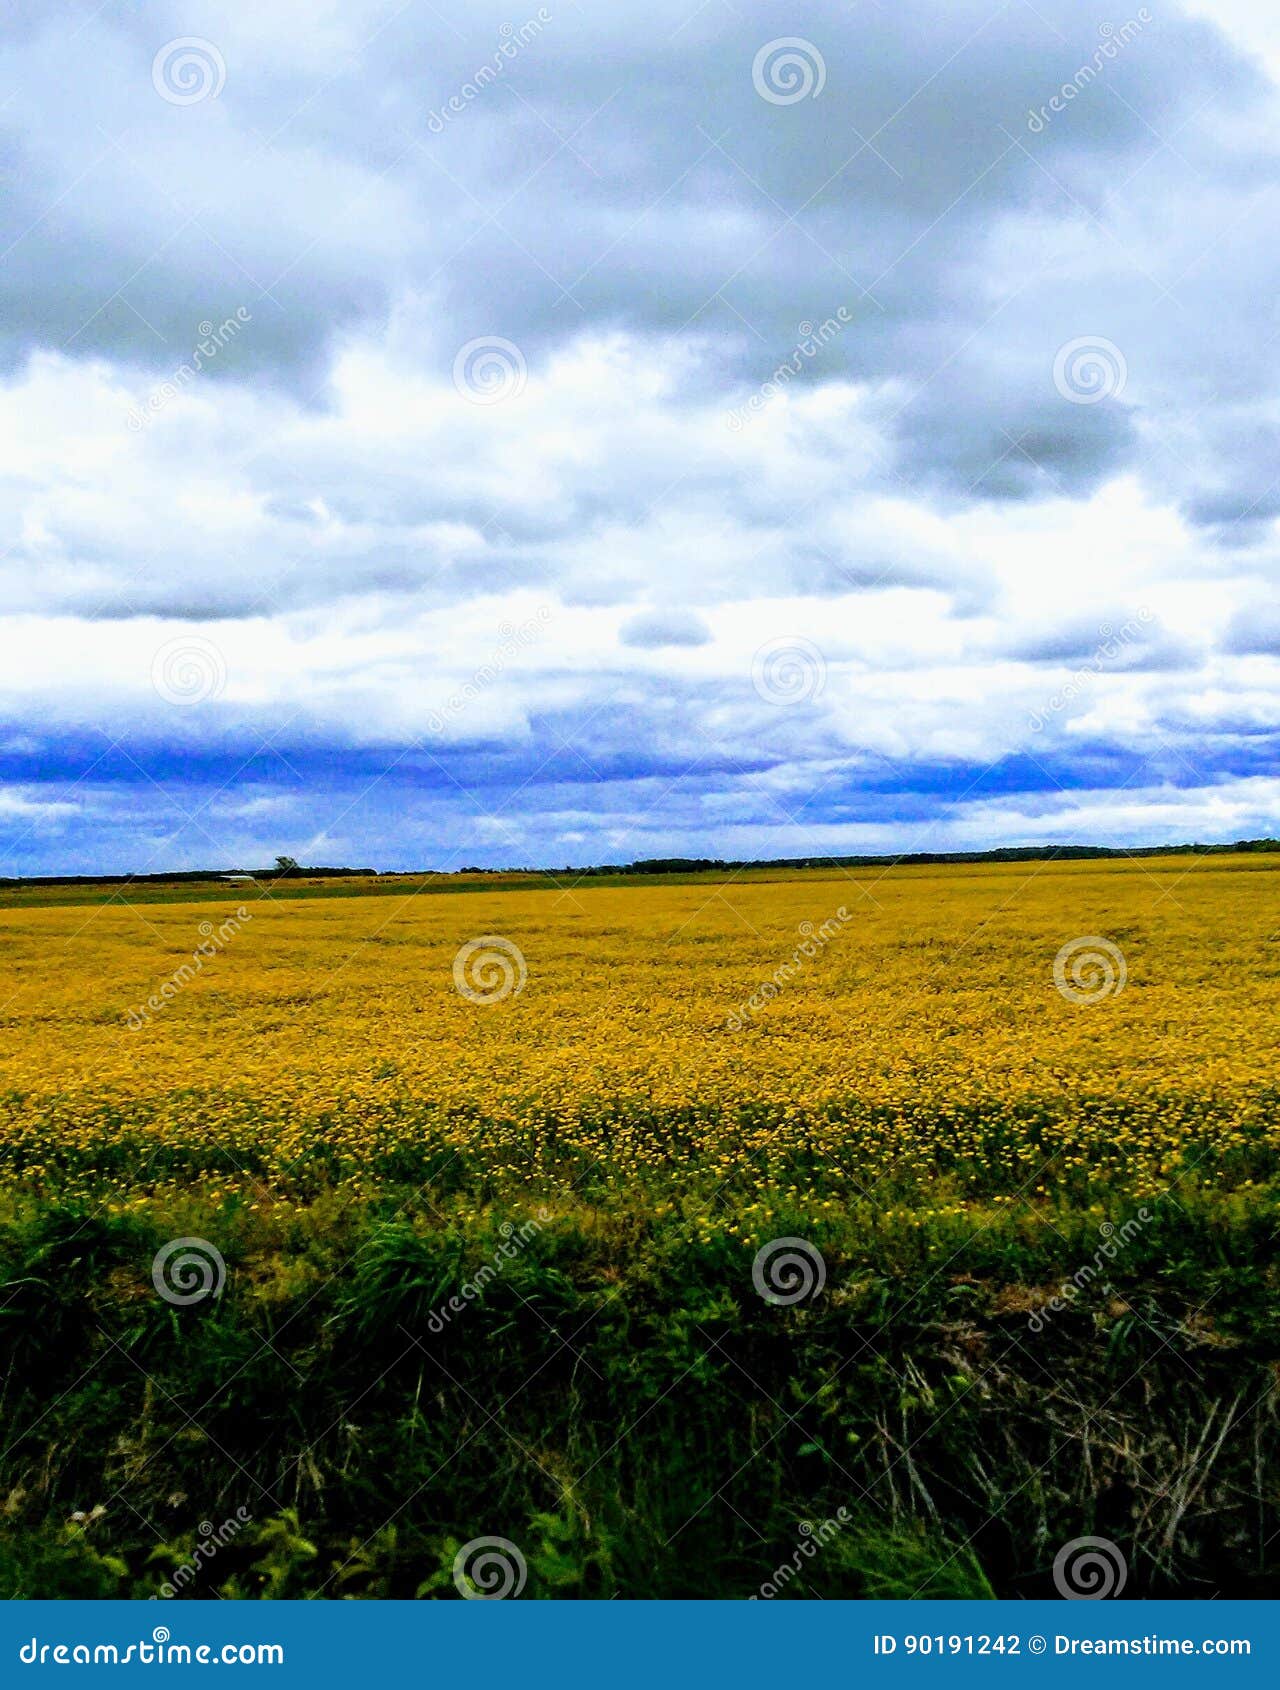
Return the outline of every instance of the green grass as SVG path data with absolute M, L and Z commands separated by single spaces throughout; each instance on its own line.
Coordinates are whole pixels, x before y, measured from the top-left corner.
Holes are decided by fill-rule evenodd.
M 958 1216 L 920 1228 L 846 1214 L 797 1228 L 823 1252 L 828 1282 L 818 1298 L 792 1307 L 767 1304 L 752 1287 L 752 1248 L 722 1232 L 704 1241 L 674 1215 L 563 1205 L 532 1229 L 528 1208 L 508 1211 L 527 1236 L 503 1259 L 502 1213 L 464 1222 L 401 1193 L 342 1207 L 334 1197 L 262 1212 L 196 1199 L 123 1219 L 50 1203 L 17 1205 L 0 1218 L 0 1344 L 3 1348 L 0 1595 L 153 1596 L 239 1508 L 243 1523 L 181 1585 L 182 1596 L 452 1597 L 454 1555 L 481 1535 L 509 1538 L 527 1563 L 526 1598 L 747 1597 L 776 1585 L 782 1597 L 1045 1596 L 1056 1549 L 1086 1533 L 1113 1538 L 1130 1564 L 1128 1595 L 1273 1596 L 1279 1585 L 1276 1399 L 1280 1296 L 1274 1207 L 1208 1194 L 1161 1207 L 1106 1271 L 1035 1331 L 1029 1317 L 1097 1247 L 1097 1218 L 1067 1210 Z M 227 1260 L 224 1294 L 187 1308 L 163 1300 L 150 1281 L 154 1253 L 175 1235 L 207 1238 Z M 824 1521 L 836 1524 L 811 1556 L 801 1548 Z

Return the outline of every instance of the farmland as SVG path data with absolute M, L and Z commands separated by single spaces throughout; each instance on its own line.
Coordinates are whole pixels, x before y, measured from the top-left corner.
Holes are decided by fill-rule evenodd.
M 1280 872 L 1263 856 L 716 874 L 642 886 L 599 881 L 449 892 L 239 886 L 187 900 L 143 892 L 0 905 L 0 1341 L 6 1349 L 0 1486 L 9 1527 L 0 1563 L 5 1594 L 454 1596 L 456 1556 L 483 1536 L 518 1545 L 525 1596 L 775 1595 L 810 1595 L 1043 1594 L 1059 1545 L 1096 1531 L 1122 1546 L 1131 1595 L 1262 1595 L 1276 1591 L 1277 1188 L 1280 1105 L 1275 1063 Z

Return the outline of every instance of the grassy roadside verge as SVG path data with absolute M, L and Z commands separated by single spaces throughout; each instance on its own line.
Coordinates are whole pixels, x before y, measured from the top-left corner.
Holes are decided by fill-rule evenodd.
M 1045 1595 L 1056 1549 L 1083 1534 L 1113 1538 L 1129 1562 L 1128 1596 L 1275 1595 L 1280 1568 L 1276 1409 L 1280 1314 L 1274 1207 L 1259 1193 L 1197 1192 L 1133 1227 L 1138 1208 L 1111 1216 L 1125 1247 L 1079 1284 L 1080 1267 L 1098 1258 L 1098 1216 L 1078 1211 L 967 1211 L 918 1224 L 904 1216 L 779 1215 L 775 1233 L 803 1237 L 822 1256 L 824 1286 L 793 1304 L 768 1301 L 753 1282 L 753 1247 L 729 1233 L 641 1207 L 504 1206 L 452 1218 L 406 1194 L 261 1207 L 174 1197 L 118 1215 L 74 1204 L 14 1200 L 0 1217 L 0 1332 L 4 1370 L 0 1594 L 155 1596 L 177 1583 L 180 1596 L 454 1596 L 453 1557 L 474 1538 L 497 1535 L 519 1546 L 533 1597 Z M 221 1295 L 175 1305 L 152 1280 L 157 1251 L 188 1236 L 212 1242 L 226 1269 Z

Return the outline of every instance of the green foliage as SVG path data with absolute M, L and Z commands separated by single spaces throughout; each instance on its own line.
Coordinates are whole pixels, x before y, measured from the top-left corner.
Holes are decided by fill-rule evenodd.
M 248 1522 L 180 1581 L 177 1597 L 454 1597 L 453 1557 L 474 1538 L 498 1535 L 519 1546 L 529 1599 L 754 1595 L 793 1554 L 802 1522 L 842 1521 L 779 1595 L 911 1598 L 1047 1594 L 1053 1547 L 1087 1531 L 1113 1537 L 1128 1555 L 1133 1594 L 1274 1594 L 1279 1570 L 1274 1375 L 1280 1302 L 1272 1217 L 1236 1197 L 1198 1195 L 1136 1232 L 1107 1275 L 1033 1330 L 1029 1318 L 1097 1244 L 1097 1215 L 1059 1207 L 1049 1216 L 940 1217 L 914 1230 L 856 1209 L 810 1230 L 827 1263 L 826 1291 L 810 1303 L 772 1306 L 753 1289 L 751 1244 L 664 1217 L 563 1206 L 554 1216 L 443 1213 L 433 1204 L 222 1210 L 116 1219 L 39 1206 L 0 1219 L 0 1329 L 9 1446 L 0 1462 L 0 1595 L 152 1596 L 195 1556 L 200 1525 L 245 1509 Z M 217 1236 L 231 1265 L 219 1302 L 176 1309 L 155 1295 L 149 1264 L 158 1244 L 178 1234 Z M 964 1272 L 948 1264 L 961 1238 Z
M 822 1567 L 819 1576 L 843 1587 L 847 1593 L 878 1600 L 942 1599 L 994 1599 L 994 1592 L 973 1551 L 966 1545 L 951 1545 L 918 1523 L 913 1526 L 875 1530 L 861 1529 L 833 1540 L 826 1553 L 831 1565 Z
M 13 1535 L 0 1535 L 0 1595 L 7 1599 L 81 1599 L 114 1598 L 128 1595 L 129 1567 L 121 1556 L 98 1553 L 80 1524 L 70 1521 L 59 1530 L 47 1532 L 36 1530 Z

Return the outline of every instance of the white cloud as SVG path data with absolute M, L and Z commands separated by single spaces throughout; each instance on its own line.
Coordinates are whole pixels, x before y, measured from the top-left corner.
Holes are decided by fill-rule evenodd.
M 228 70 L 218 98 L 178 107 L 151 86 L 156 47 L 196 27 L 178 7 L 76 18 L 16 13 L 0 46 L 13 96 L 0 115 L 15 193 L 0 221 L 0 452 L 6 611 L 0 619 L 0 815 L 67 828 L 83 866 L 132 849 L 250 854 L 278 828 L 367 859 L 469 843 L 619 853 L 634 838 L 660 849 L 806 851 L 808 838 L 896 841 L 922 817 L 955 838 L 1049 826 L 1046 796 L 1065 784 L 1087 826 L 1277 831 L 1262 775 L 1275 731 L 1280 332 L 1268 205 L 1280 167 L 1271 134 L 1275 33 L 1246 7 L 1161 13 L 1040 133 L 1024 117 L 1097 48 L 1097 26 L 1064 0 L 993 15 L 977 0 L 861 11 L 820 0 L 809 21 L 829 72 L 820 100 L 776 108 L 751 87 L 753 52 L 789 20 L 767 0 L 690 15 L 684 2 L 557 16 L 441 134 L 425 120 L 503 40 L 497 0 L 417 14 L 372 5 L 258 8 L 220 0 L 198 22 Z M 1058 349 L 1093 335 L 1121 350 L 1125 388 L 1097 405 L 1073 405 L 1054 386 Z M 760 685 L 761 650 L 791 639 L 820 654 L 823 682 L 781 702 Z M 175 380 L 201 333 L 242 307 L 244 327 L 198 371 Z M 505 397 L 478 388 L 457 355 L 490 344 Z M 1159 777 L 1107 804 L 1148 758 Z

